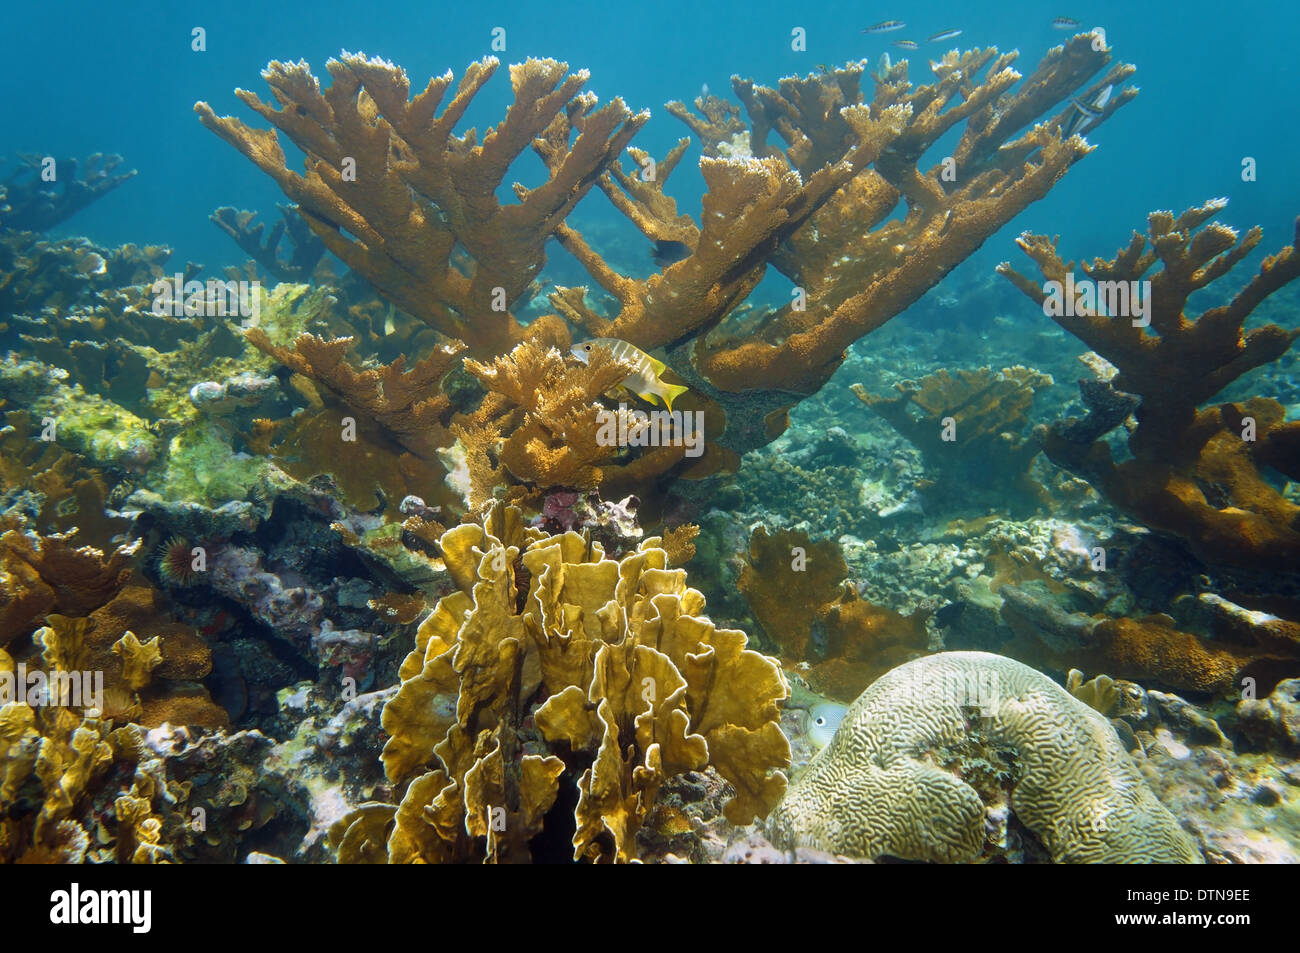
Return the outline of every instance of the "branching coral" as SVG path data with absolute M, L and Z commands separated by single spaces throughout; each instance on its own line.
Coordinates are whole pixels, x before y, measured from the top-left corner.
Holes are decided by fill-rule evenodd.
M 853 393 L 921 451 L 930 469 L 932 484 L 926 487 L 930 500 L 949 504 L 976 489 L 994 489 L 1004 497 L 1010 488 L 1017 499 L 1042 500 L 1045 492 L 1027 472 L 1039 450 L 1036 442 L 1022 434 L 1037 391 L 1053 383 L 1051 377 L 1020 365 L 996 371 L 988 367 L 975 370 L 939 371 L 917 381 L 896 383 L 897 396 L 869 395 L 859 383 L 852 386 Z
M 907 308 L 1010 218 L 1042 195 L 1091 147 L 1080 137 L 1060 137 L 1068 109 L 1028 129 L 1109 62 L 1109 53 L 1094 50 L 1084 34 L 1051 51 L 1017 92 L 1014 55 L 988 50 L 951 53 L 934 66 L 935 83 L 912 87 L 905 62 L 877 77 L 873 95 L 862 91 L 865 63 L 782 82 L 775 91 L 735 77 L 732 86 L 748 113 L 750 156 L 741 155 L 739 118 L 712 97 L 698 101 L 705 119 L 687 120 L 706 145 L 703 228 L 681 219 L 662 191 L 683 147 L 673 150 L 650 177 L 613 170 L 599 180 L 603 191 L 649 238 L 681 241 L 693 254 L 643 282 L 615 275 L 571 228 L 557 235 L 620 306 L 610 321 L 583 304 L 581 289 L 561 289 L 551 301 L 567 318 L 593 334 L 626 338 L 644 348 L 668 346 L 680 371 L 724 406 L 729 420 L 723 444 L 742 451 L 762 444 L 784 429 L 782 410 L 820 387 L 841 362 L 844 348 Z M 769 263 L 800 289 L 789 305 L 740 318 L 738 306 L 761 280 Z M 951 159 L 922 172 L 916 164 L 934 141 L 965 123 Z M 1133 67 L 1112 67 L 1088 92 L 1125 80 Z M 1136 95 L 1128 88 L 1109 101 L 1102 120 Z M 783 149 L 767 140 L 772 131 L 786 141 Z M 669 108 L 682 119 L 690 115 L 680 103 Z M 901 200 L 907 215 L 890 220 Z
M 254 221 L 257 212 L 238 211 L 230 207 L 219 208 L 209 217 L 212 222 L 235 241 L 237 245 L 268 273 L 280 281 L 304 282 L 311 278 L 325 251 L 325 245 L 311 233 L 304 220 L 291 205 L 279 205 L 280 217 L 264 238 L 265 224 Z M 281 255 L 281 244 L 289 245 L 287 258 Z
M 830 745 L 819 753 L 767 822 L 775 844 L 818 848 L 871 859 L 883 856 L 939 862 L 969 862 L 998 853 L 998 816 L 1009 808 L 1043 843 L 1057 863 L 1200 863 L 1201 854 L 1170 812 L 1156 799 L 1105 718 L 1042 674 L 1008 658 L 976 651 L 937 654 L 903 665 L 877 680 L 849 709 Z
M 649 115 L 632 114 L 619 98 L 597 109 L 595 95 L 580 92 L 588 77 L 584 70 L 568 76 L 568 64 L 533 58 L 509 68 L 515 99 L 505 118 L 479 141 L 473 130 L 460 137 L 452 133 L 473 99 L 499 67 L 491 57 L 469 66 L 441 115 L 436 113 L 454 80 L 450 72 L 435 78 L 412 100 L 406 72 L 383 60 L 346 53 L 327 64 L 333 83 L 324 91 L 305 63 L 272 62 L 263 73 L 280 106 L 270 105 L 242 89 L 236 95 L 306 153 L 306 175 L 290 172 L 275 130 L 254 130 L 233 117 L 219 118 L 205 102 L 194 106 L 202 122 L 268 173 L 291 199 L 330 252 L 371 281 L 393 303 L 467 345 L 471 354 L 484 359 L 506 352 L 529 332 L 508 311 L 525 293 L 542 268 L 546 241 Z M 551 176 L 536 188 L 515 187 L 518 203 L 503 206 L 495 195 L 513 161 L 537 139 L 547 143 Z
M 495 487 L 516 485 L 507 492 L 516 501 L 550 488 L 599 489 L 610 498 L 635 491 L 643 497 L 652 493 L 656 481 L 670 474 L 701 476 L 738 463 L 733 456 L 718 449 L 706 450 L 702 433 L 692 454 L 684 435 L 671 425 L 638 419 L 630 408 L 607 409 L 599 401 L 630 373 L 631 365 L 600 351 L 585 364 L 568 363 L 557 349 L 526 341 L 489 364 L 466 360 L 466 369 L 483 383 L 489 394 L 476 410 L 455 420 L 451 428 L 467 451 L 473 505 L 480 506 L 490 498 Z M 688 395 L 681 399 L 679 409 L 689 414 L 700 405 Z M 629 435 L 626 440 L 615 439 L 618 432 Z
M 451 129 L 497 66 L 493 59 L 470 66 L 445 112 L 435 115 L 453 80 L 449 72 L 412 99 L 406 75 L 389 63 L 348 54 L 327 64 L 334 83 L 323 92 L 305 64 L 272 63 L 264 73 L 281 105 L 272 107 L 246 91 L 237 95 L 307 153 L 306 175 L 289 172 L 275 131 L 256 130 L 197 103 L 199 118 L 274 178 L 329 248 L 397 305 L 468 345 L 469 355 L 483 362 L 504 354 L 523 338 L 564 345 L 568 333 L 551 314 L 523 327 L 511 313 L 542 269 L 544 240 L 554 235 L 618 304 L 610 316 L 587 304 L 584 288 L 557 288 L 550 302 L 568 322 L 593 336 L 623 338 L 645 349 L 668 348 L 671 366 L 717 409 L 710 441 L 736 453 L 767 443 L 785 428 L 785 410 L 823 384 L 843 358 L 845 348 L 912 304 L 1011 217 L 1044 194 L 1092 146 L 1060 132 L 1073 107 L 1056 110 L 1071 93 L 1090 95 L 1131 75 L 1132 66 L 1113 66 L 1086 91 L 1084 87 L 1111 59 L 1082 34 L 1050 52 L 1017 92 L 1016 55 L 984 50 L 950 54 L 934 66 L 934 83 L 912 87 L 905 62 L 892 67 L 864 93 L 862 63 L 765 88 L 737 77 L 732 84 L 749 117 L 748 140 L 737 109 L 711 97 L 698 101 L 703 119 L 670 105 L 706 143 L 702 226 L 680 212 L 663 187 L 687 150 L 683 140 L 658 164 L 641 149 L 628 150 L 638 168 L 626 171 L 615 160 L 648 114 L 631 114 L 619 99 L 596 111 L 594 97 L 577 92 L 587 77 L 551 60 L 529 60 L 511 68 L 515 104 L 479 146 L 475 133 L 453 138 Z M 686 256 L 644 281 L 619 275 L 564 218 L 594 184 L 650 239 L 684 247 Z M 502 206 L 493 195 L 514 159 L 531 143 L 549 175 L 536 189 L 515 185 L 518 205 Z M 740 317 L 770 263 L 801 289 L 789 306 Z M 960 125 L 963 132 L 949 160 L 922 172 L 916 165 L 931 145 Z M 1136 95 L 1131 87 L 1112 96 L 1097 124 Z M 786 141 L 783 149 L 767 141 L 773 131 Z
M 84 171 L 76 158 L 57 159 L 28 154 L 19 154 L 24 168 L 5 179 L 0 191 L 0 231 L 20 231 L 45 232 L 136 175 L 136 170 L 116 172 L 123 161 L 121 156 L 96 153 L 84 160 Z
M 1155 212 L 1148 217 L 1148 236 L 1137 235 L 1113 258 L 1078 266 L 1107 298 L 1130 305 L 1117 315 L 1102 314 L 1096 303 L 1081 297 L 1044 310 L 1118 369 L 1108 390 L 1138 395 L 1137 425 L 1127 439 L 1133 458 L 1116 463 L 1102 435 L 1123 418 L 1112 414 L 1100 425 L 1071 420 L 1038 430 L 1047 457 L 1084 477 L 1105 497 L 1152 528 L 1179 537 L 1207 564 L 1264 569 L 1300 563 L 1300 508 L 1273 488 L 1259 471 L 1267 464 L 1293 479 L 1300 477 L 1300 422 L 1285 422 L 1282 405 L 1265 397 L 1198 410 L 1235 378 L 1284 354 L 1300 332 L 1269 324 L 1245 332 L 1246 320 L 1263 299 L 1300 275 L 1300 256 L 1292 245 L 1265 259 L 1258 272 L 1232 299 L 1191 318 L 1186 312 L 1188 297 L 1223 277 L 1257 245 L 1262 234 L 1257 227 L 1244 236 L 1217 222 L 1206 224 L 1225 204 L 1219 199 L 1181 213 Z M 1075 263 L 1063 261 L 1047 236 L 1025 234 L 1017 241 L 1049 282 L 1068 290 Z M 998 269 L 1037 304 L 1048 302 L 1050 285 L 1040 286 L 1004 263 Z M 1150 280 L 1149 292 L 1141 305 L 1136 291 L 1142 280 Z M 1088 403 L 1097 408 L 1104 403 L 1095 393 Z M 1146 278 L 1158 261 L 1162 269 Z
M 574 532 L 552 537 L 524 527 L 518 509 L 496 507 L 483 524 L 463 524 L 445 533 L 439 545 L 458 591 L 440 601 L 418 631 L 416 647 L 400 668 L 401 687 L 383 712 L 385 771 L 403 794 L 399 805 L 371 805 L 342 820 L 330 834 L 343 857 L 399 862 L 518 861 L 531 859 L 529 841 L 546 826 L 566 823 L 551 813 L 564 779 L 579 775 L 570 831 L 577 859 L 627 861 L 636 858 L 636 834 L 661 785 L 675 774 L 712 765 L 735 789 L 726 814 L 733 823 L 745 823 L 768 812 L 784 790 L 790 748 L 778 726 L 779 704 L 789 692 L 776 662 L 747 649 L 743 632 L 715 628 L 703 614 L 704 599 L 686 584 L 684 571 L 671 569 L 656 537 L 616 562 Z

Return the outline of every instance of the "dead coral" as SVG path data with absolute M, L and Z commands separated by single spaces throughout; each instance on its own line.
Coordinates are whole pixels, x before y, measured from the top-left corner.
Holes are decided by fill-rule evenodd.
M 551 813 L 563 776 L 580 773 L 571 831 L 576 859 L 619 861 L 635 860 L 636 833 L 667 778 L 711 764 L 735 789 L 726 814 L 736 824 L 766 814 L 784 790 L 790 748 L 778 726 L 779 704 L 789 691 L 776 663 L 748 649 L 743 632 L 716 629 L 703 614 L 703 596 L 686 586 L 685 571 L 667 569 L 667 556 L 653 537 L 620 561 L 604 558 L 602 548 L 571 532 L 552 537 L 523 527 L 519 510 L 496 507 L 483 526 L 465 523 L 442 536 L 441 549 L 458 591 L 440 601 L 418 632 L 416 648 L 401 666 L 402 687 L 384 709 L 382 724 L 391 737 L 382 754 L 387 775 L 404 793 L 399 804 L 370 805 L 340 821 L 330 833 L 343 858 L 390 862 L 525 861 L 531 858 L 529 841 L 545 827 L 565 822 Z

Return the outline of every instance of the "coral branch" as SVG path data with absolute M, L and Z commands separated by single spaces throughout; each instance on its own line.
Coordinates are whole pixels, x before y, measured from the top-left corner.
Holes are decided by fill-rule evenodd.
M 1039 286 L 1004 262 L 997 268 L 1066 330 L 1085 342 L 1119 370 L 1111 381 L 1084 383 L 1084 396 L 1094 413 L 1085 421 L 1068 420 L 1035 431 L 1049 459 L 1085 477 L 1107 498 L 1154 529 L 1183 538 L 1197 556 L 1209 564 L 1261 568 L 1294 565 L 1300 558 L 1300 508 L 1273 488 L 1258 470 L 1264 464 L 1292 474 L 1300 470 L 1295 424 L 1285 422 L 1281 404 L 1266 398 L 1197 409 L 1245 372 L 1278 359 L 1300 335 L 1300 328 L 1288 330 L 1271 324 L 1244 331 L 1249 314 L 1264 298 L 1300 275 L 1300 257 L 1292 245 L 1265 259 L 1256 275 L 1230 301 L 1190 318 L 1184 309 L 1191 293 L 1222 277 L 1260 241 L 1258 228 L 1242 236 L 1220 223 L 1204 224 L 1225 206 L 1224 200 L 1213 200 L 1177 216 L 1167 211 L 1149 215 L 1147 239 L 1137 235 L 1110 260 L 1096 259 L 1083 270 L 1096 284 L 1095 302 L 1073 281 L 1074 264 L 1059 257 L 1056 239 L 1024 234 L 1017 241 L 1050 284 Z M 1103 434 L 1125 418 L 1122 394 L 1136 395 L 1138 424 L 1127 439 L 1134 458 L 1116 464 Z M 1122 306 L 1105 314 L 1098 303 L 1103 297 Z M 1072 300 L 1048 301 L 1053 286 Z M 1139 294 L 1137 282 L 1150 280 L 1148 293 Z M 1157 260 L 1163 267 L 1147 279 Z
M 584 70 L 567 76 L 567 64 L 535 58 L 509 68 L 515 98 L 504 119 L 478 142 L 475 130 L 458 137 L 452 133 L 471 101 L 499 66 L 493 57 L 470 66 L 441 116 L 435 114 L 452 84 L 451 72 L 435 78 L 413 99 L 405 72 L 383 60 L 345 53 L 327 64 L 333 84 L 324 92 L 306 64 L 272 62 L 263 74 L 280 105 L 275 107 L 242 90 L 236 95 L 276 128 L 256 130 L 232 117 L 219 118 L 205 102 L 194 106 L 200 120 L 272 177 L 331 251 L 399 307 L 468 345 L 470 353 L 485 358 L 504 352 L 534 331 L 557 332 L 555 318 L 523 328 L 507 310 L 522 299 L 545 262 L 544 243 L 648 117 L 632 114 L 619 98 L 596 110 L 594 97 L 578 95 L 588 76 Z M 495 194 L 512 162 L 535 140 L 546 143 L 551 177 L 536 189 L 516 188 L 519 203 L 502 206 Z M 307 155 L 305 175 L 288 171 L 276 131 L 282 132 Z M 458 246 L 472 259 L 465 271 L 453 259 Z M 573 142 L 556 130 L 578 133 Z

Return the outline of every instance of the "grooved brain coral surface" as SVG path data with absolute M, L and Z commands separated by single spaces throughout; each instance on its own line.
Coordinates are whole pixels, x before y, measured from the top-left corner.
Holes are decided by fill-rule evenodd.
M 790 789 L 767 823 L 772 841 L 789 847 L 809 846 L 851 856 L 950 862 L 977 861 L 984 849 L 986 803 L 1002 794 L 1018 819 L 1041 840 L 1056 863 L 1199 863 L 1203 860 L 1193 841 L 1148 788 L 1107 720 L 1041 673 L 1009 658 L 982 652 L 946 652 L 919 659 L 893 669 L 873 683 L 851 706 L 834 738 Z

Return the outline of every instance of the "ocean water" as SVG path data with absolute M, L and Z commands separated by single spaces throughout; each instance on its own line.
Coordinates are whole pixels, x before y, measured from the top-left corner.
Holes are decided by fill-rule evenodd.
M 138 175 L 40 236 L 0 228 L 0 862 L 91 863 L 573 862 L 1300 863 L 1300 553 L 1300 282 L 1283 284 L 1250 314 L 1245 373 L 1223 373 L 1233 334 L 1152 368 L 1102 334 L 1081 342 L 994 271 L 1000 261 L 1041 282 L 1014 239 L 1024 231 L 1055 236 L 1066 261 L 1116 254 L 1152 213 L 1227 200 L 1214 220 L 1262 239 L 1227 275 L 1191 296 L 1187 318 L 1225 304 L 1296 235 L 1300 6 L 1279 3 L 829 2 L 388 4 L 232 2 L 17 5 L 0 33 L 0 184 L 18 169 L 17 156 L 119 154 Z M 211 278 L 247 258 L 208 218 L 219 207 L 253 210 L 270 227 L 285 197 L 272 180 L 198 122 L 196 101 L 262 129 L 235 89 L 270 97 L 260 73 L 268 62 L 305 60 L 324 83 L 330 57 L 356 51 L 401 65 L 414 88 L 490 55 L 507 64 L 548 56 L 590 73 L 585 90 L 651 115 L 631 144 L 659 157 L 691 138 L 666 192 L 700 225 L 702 144 L 663 105 L 709 93 L 734 103 L 733 75 L 767 86 L 851 64 L 907 60 L 914 86 L 934 80 L 928 62 L 952 48 L 1015 50 L 1021 75 L 1076 33 L 1098 30 L 1140 94 L 1086 136 L 1096 149 L 891 320 L 814 365 L 798 347 L 767 369 L 753 317 L 789 303 L 794 281 L 770 266 L 719 325 L 742 360 L 705 366 L 707 334 L 671 328 L 697 301 L 664 307 L 628 349 L 572 322 L 544 347 L 470 339 L 470 362 L 441 349 L 446 315 L 334 262 L 303 289 L 264 280 L 262 338 L 210 314 L 172 317 L 128 306 L 150 282 L 111 288 L 69 242 L 170 247 L 167 276 L 193 261 Z M 630 220 L 593 188 L 568 218 L 616 275 L 705 299 L 727 283 L 685 289 Z M 591 307 L 612 316 L 586 269 L 553 238 L 535 290 L 512 304 L 531 332 L 552 320 L 551 287 L 588 286 Z M 656 470 L 631 432 L 688 435 L 694 418 L 709 447 Z M 476 96 L 457 131 L 484 134 L 513 102 L 504 67 Z M 19 675 L 45 667 L 78 677 L 95 704 L 18 694 Z M 584 375 L 599 362 L 564 336 L 626 355 L 634 372 L 596 388 Z M 497 198 L 546 182 L 545 165 L 528 149 L 507 173 Z M 300 337 L 352 335 L 345 374 Z M 108 739 L 96 772 L 73 763 L 72 731 Z M 952 803 L 924 802 L 926 772 L 943 772 Z M 619 419 L 617 453 L 581 429 Z M 917 163 L 924 172 L 955 147 L 961 123 Z M 398 370 L 443 355 L 439 371 L 400 379 Z M 667 383 L 686 417 L 657 418 Z M 1088 406 L 1110 411 L 1109 426 L 1086 431 Z M 895 18 L 907 26 L 874 35 L 864 29 Z M 305 157 L 281 136 L 293 172 Z
M 433 4 L 388 4 L 371 16 L 344 2 L 287 2 L 274 7 L 239 0 L 219 5 L 132 2 L 110 12 L 99 4 L 63 3 L 56 18 L 39 6 L 17 6 L 0 45 L 14 94 L 0 104 L 0 121 L 8 150 L 58 155 L 116 151 L 142 173 L 136 182 L 86 211 L 65 229 L 106 242 L 164 243 L 176 248 L 177 257 L 213 266 L 231 261 L 232 248 L 206 217 L 222 204 L 270 212 L 283 198 L 268 180 L 199 125 L 190 108 L 203 99 L 219 113 L 249 117 L 232 90 L 266 91 L 258 75 L 269 60 L 306 60 L 318 75 L 340 50 L 382 56 L 404 67 L 415 85 L 491 53 L 492 29 L 506 27 L 505 63 L 545 55 L 591 71 L 590 88 L 604 100 L 620 95 L 634 109 L 650 109 L 656 118 L 636 137 L 638 145 L 660 155 L 688 131 L 661 108 L 670 99 L 690 102 L 704 84 L 721 96 L 734 74 L 772 85 L 781 77 L 890 52 L 895 60 L 910 55 L 891 45 L 900 36 L 922 41 L 914 61 L 957 44 L 1020 51 L 1016 68 L 1027 73 L 1065 34 L 1050 27 L 1053 17 L 1070 15 L 1086 28 L 1104 26 L 1117 58 L 1136 64 L 1140 97 L 1096 139 L 1101 149 L 989 243 L 996 258 L 1022 228 L 1061 232 L 1069 248 L 1109 250 L 1154 208 L 1183 208 L 1213 196 L 1229 197 L 1228 223 L 1263 226 L 1268 248 L 1291 239 L 1294 210 L 1287 204 L 1300 132 L 1288 95 L 1298 78 L 1291 40 L 1300 24 L 1300 11 L 1286 3 L 1244 4 L 1227 16 L 1219 3 L 1090 3 L 1068 10 L 1054 3 L 910 3 L 895 11 L 886 4 L 749 2 L 708 4 L 666 2 L 645 13 L 578 1 L 558 6 L 506 3 L 470 12 Z M 499 79 L 485 90 L 467 124 L 493 124 L 508 101 L 508 84 Z M 682 209 L 697 215 L 700 179 L 683 174 L 674 182 Z M 861 29 L 890 18 L 908 21 L 908 30 L 866 37 Z M 950 27 L 964 30 L 960 40 L 929 45 L 923 38 Z M 1258 160 L 1258 181 L 1241 182 L 1241 160 L 1248 155 Z M 207 52 L 191 51 L 191 30 L 200 25 L 209 35 Z M 808 33 L 807 51 L 791 51 L 790 30 L 801 25 Z

